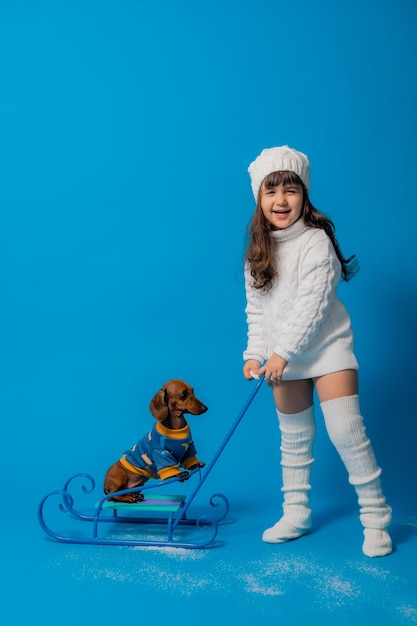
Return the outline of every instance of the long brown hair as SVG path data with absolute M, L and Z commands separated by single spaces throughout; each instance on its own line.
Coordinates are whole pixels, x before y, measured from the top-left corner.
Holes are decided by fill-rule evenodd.
M 248 229 L 248 244 L 245 256 L 245 260 L 249 266 L 254 288 L 266 293 L 270 290 L 278 273 L 278 269 L 275 265 L 274 242 L 272 235 L 272 227 L 263 214 L 260 203 L 261 190 L 258 197 L 255 211 Z M 340 247 L 335 236 L 335 227 L 332 221 L 316 209 L 309 200 L 308 193 L 306 188 L 299 177 L 294 172 L 275 172 L 268 175 L 264 180 L 262 184 L 265 188 L 269 189 L 281 184 L 286 185 L 296 184 L 301 186 L 303 191 L 303 206 L 301 216 L 306 226 L 313 228 L 320 228 L 324 230 L 330 239 L 340 262 L 342 279 L 347 281 L 355 275 L 359 268 L 357 263 L 356 254 L 346 259 L 342 253 Z

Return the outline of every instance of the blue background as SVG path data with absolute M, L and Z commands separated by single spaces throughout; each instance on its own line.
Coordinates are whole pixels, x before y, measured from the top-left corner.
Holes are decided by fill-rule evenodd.
M 393 507 L 398 549 L 389 561 L 395 581 L 416 580 L 406 556 L 417 545 L 407 533 L 415 528 L 417 516 L 415 374 L 417 295 L 414 258 L 415 228 L 417 4 L 412 0 L 274 1 L 108 1 L 0 1 L 0 160 L 1 384 L 3 511 L 5 554 L 10 574 L 10 599 L 20 599 L 23 572 L 34 598 L 21 608 L 22 623 L 36 609 L 46 624 L 55 623 L 50 599 L 63 606 L 69 586 L 76 598 L 83 559 L 113 559 L 112 548 L 66 548 L 46 540 L 35 518 L 39 499 L 79 470 L 92 473 L 99 483 L 107 467 L 147 429 L 151 419 L 147 406 L 155 391 L 170 377 L 186 378 L 209 408 L 207 415 L 190 419 L 200 458 L 210 460 L 252 388 L 240 375 L 246 335 L 242 270 L 246 231 L 254 206 L 246 167 L 263 148 L 286 143 L 310 155 L 313 203 L 334 220 L 344 254 L 356 253 L 362 269 L 357 277 L 339 291 L 352 316 L 360 365 L 362 408 L 383 474 L 386 495 Z M 231 563 L 228 576 L 218 570 L 216 580 L 226 580 L 215 601 L 219 612 L 243 603 L 242 623 L 262 623 L 292 609 L 298 586 L 269 596 L 275 603 L 261 609 L 255 599 L 247 606 L 237 570 L 256 581 L 257 556 L 276 554 L 260 543 L 260 532 L 280 515 L 279 442 L 272 398 L 265 385 L 213 471 L 210 487 L 229 495 L 236 523 L 225 528 L 227 544 L 212 558 Z M 323 430 L 319 410 L 313 497 L 317 511 L 317 532 L 283 550 L 302 576 L 305 545 L 316 560 L 317 585 L 330 566 L 324 555 L 344 551 L 331 565 L 336 573 L 349 558 L 361 558 L 355 499 L 343 469 Z M 94 584 L 74 614 L 67 606 L 67 620 L 87 621 L 97 610 L 96 598 L 111 597 L 121 580 L 91 573 Z M 394 605 L 402 606 L 385 623 L 417 623 L 417 605 L 407 595 Z M 197 599 L 210 616 L 210 596 L 202 589 L 182 595 L 164 586 L 166 598 Z M 339 619 L 350 616 L 352 595 L 345 593 L 338 605 Z M 334 602 L 321 600 L 322 622 L 334 619 Z M 208 563 L 194 559 L 193 585 Z M 292 623 L 310 623 L 308 603 Z M 155 592 L 147 570 L 149 585 L 139 589 L 150 598 Z M 265 599 L 259 580 L 253 598 Z M 170 576 L 169 563 L 153 565 Z M 353 538 L 340 545 L 340 529 Z M 354 583 L 372 589 L 368 580 Z M 318 592 L 310 576 L 311 594 Z

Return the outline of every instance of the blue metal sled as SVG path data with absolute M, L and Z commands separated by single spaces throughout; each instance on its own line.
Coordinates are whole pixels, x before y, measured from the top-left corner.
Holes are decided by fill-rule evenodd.
M 67 543 L 130 546 L 144 546 L 190 548 L 203 548 L 213 543 L 217 535 L 219 523 L 225 519 L 229 511 L 229 502 L 223 494 L 217 493 L 210 498 L 210 506 L 220 508 L 218 516 L 204 515 L 197 518 L 189 518 L 188 513 L 191 505 L 241 421 L 256 395 L 264 379 L 263 375 L 256 383 L 247 401 L 211 461 L 205 468 L 189 471 L 189 478 L 198 474 L 198 483 L 189 496 L 165 494 L 160 494 L 158 489 L 179 482 L 178 477 L 162 481 L 150 481 L 143 486 L 116 492 L 112 496 L 142 491 L 144 498 L 141 502 L 134 503 L 116 502 L 109 500 L 107 495 L 103 496 L 95 505 L 94 513 L 83 513 L 75 508 L 74 499 L 70 492 L 70 487 L 81 481 L 83 493 L 91 493 L 95 487 L 94 478 L 88 474 L 82 473 L 72 476 L 65 484 L 62 490 L 56 490 L 46 495 L 41 501 L 38 508 L 38 519 L 42 528 L 47 535 L 57 541 Z M 50 499 L 58 499 L 60 512 L 70 513 L 71 518 L 92 523 L 92 533 L 84 538 L 70 533 L 60 534 L 52 530 L 46 523 L 44 517 Z M 160 528 L 166 527 L 166 539 L 150 539 L 137 537 L 131 538 L 101 536 L 98 529 L 107 523 L 141 524 L 154 525 Z M 184 527 L 192 527 L 205 531 L 197 540 L 184 540 L 180 538 L 174 538 L 174 533 Z

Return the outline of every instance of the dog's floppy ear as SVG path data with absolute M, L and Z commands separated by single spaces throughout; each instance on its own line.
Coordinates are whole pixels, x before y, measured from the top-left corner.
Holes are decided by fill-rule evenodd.
M 155 395 L 151 401 L 149 407 L 151 413 L 157 421 L 161 421 L 165 420 L 168 416 L 168 408 L 166 400 L 166 389 L 160 389 Z

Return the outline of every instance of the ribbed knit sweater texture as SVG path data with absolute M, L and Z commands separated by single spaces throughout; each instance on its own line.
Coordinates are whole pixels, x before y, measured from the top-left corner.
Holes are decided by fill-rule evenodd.
M 255 359 L 263 363 L 275 352 L 289 363 L 283 373 L 283 380 L 290 380 L 311 378 L 346 369 L 358 369 L 358 363 L 353 351 L 353 336 L 350 318 L 345 307 L 338 298 L 337 287 L 341 277 L 341 265 L 330 239 L 323 229 L 307 227 L 301 218 L 289 228 L 273 232 L 278 275 L 270 291 L 265 294 L 253 288 L 249 268 L 245 267 L 245 278 L 247 305 L 248 343 L 243 355 L 244 360 Z

